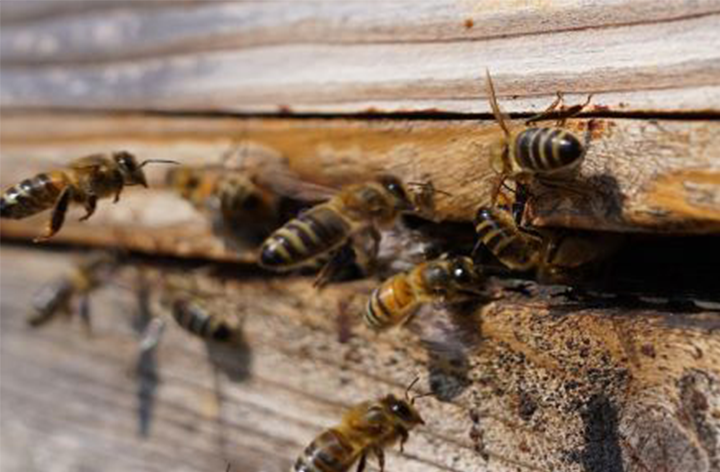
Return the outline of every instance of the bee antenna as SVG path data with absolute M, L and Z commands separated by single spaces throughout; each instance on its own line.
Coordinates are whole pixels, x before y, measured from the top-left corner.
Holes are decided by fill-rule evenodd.
M 409 393 L 412 388 L 419 380 L 419 376 L 416 376 L 412 381 L 406 388 L 405 393 L 405 398 L 412 403 L 413 400 L 410 398 Z
M 411 405 L 414 405 L 416 399 L 425 397 L 433 395 L 433 392 L 425 392 L 427 393 L 418 394 L 413 396 L 410 400 Z
M 180 163 L 176 161 L 171 160 L 159 159 L 148 159 L 139 164 L 138 168 L 141 168 L 148 164 L 153 163 L 171 164 L 175 165 L 179 165 Z
M 506 136 L 509 136 L 510 133 L 505 121 L 504 117 L 499 107 L 496 96 L 496 92 L 490 74 L 489 69 L 486 69 L 486 77 L 488 89 L 490 93 L 489 100 L 493 113 L 495 117 L 503 131 Z

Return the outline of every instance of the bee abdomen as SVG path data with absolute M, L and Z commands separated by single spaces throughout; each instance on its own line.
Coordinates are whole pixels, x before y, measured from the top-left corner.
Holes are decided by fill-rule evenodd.
M 333 210 L 326 207 L 316 207 L 292 220 L 276 231 L 264 242 L 261 249 L 260 264 L 264 267 L 277 270 L 285 270 L 300 266 L 337 247 L 348 237 L 349 226 L 344 219 Z
M 356 455 L 351 445 L 337 431 L 330 429 L 322 433 L 303 451 L 302 455 L 298 458 L 293 467 L 293 472 L 345 472 L 351 467 Z
M 476 221 L 476 231 L 479 239 L 497 259 L 509 268 L 516 270 L 529 270 L 535 263 L 536 248 L 530 243 L 528 239 L 522 236 L 517 228 L 512 226 L 512 219 L 504 218 L 493 209 L 486 208 L 479 210 Z
M 517 135 L 515 142 L 515 155 L 516 163 L 523 169 L 535 172 L 549 172 L 561 170 L 577 164 L 582 157 L 584 151 L 582 143 L 571 133 L 558 128 L 528 128 Z
M 183 300 L 178 300 L 173 303 L 172 314 L 178 325 L 191 333 L 203 338 L 210 339 L 217 341 L 228 341 L 233 335 L 233 328 L 226 319 L 220 316 L 210 314 L 197 305 Z
M 19 219 L 27 217 L 52 207 L 60 194 L 62 189 L 48 174 L 42 173 L 30 179 L 26 179 L 5 191 L 0 198 L 0 216 L 4 218 Z
M 402 274 L 394 277 L 386 281 L 373 291 L 367 304 L 365 316 L 364 318 L 367 325 L 373 329 L 378 331 L 389 328 L 401 323 L 409 316 L 415 298 L 412 292 L 412 288 L 406 279 L 406 275 Z

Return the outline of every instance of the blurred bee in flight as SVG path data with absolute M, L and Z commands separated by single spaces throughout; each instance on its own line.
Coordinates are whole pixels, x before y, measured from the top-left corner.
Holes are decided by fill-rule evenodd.
M 432 214 L 432 195 L 435 191 L 431 184 L 417 183 L 403 184 L 396 176 L 382 175 L 374 181 L 349 185 L 333 195 L 325 202 L 312 207 L 287 223 L 268 237 L 260 248 L 259 264 L 264 268 L 276 271 L 286 271 L 315 264 L 323 258 L 333 254 L 343 254 L 339 250 L 350 243 L 354 249 L 357 263 L 371 272 L 377 257 L 381 237 L 380 230 L 392 228 L 402 213 Z M 326 277 L 326 269 L 333 267 L 332 262 L 325 265 L 318 278 L 322 282 Z M 411 186 L 419 186 L 420 190 L 411 194 L 407 189 Z
M 166 175 L 166 184 L 182 197 L 188 201 L 197 209 L 209 215 L 212 220 L 213 229 L 229 246 L 238 248 L 245 242 L 251 245 L 257 245 L 275 228 L 279 225 L 283 203 L 280 196 L 259 183 L 250 169 L 229 167 L 226 162 L 237 153 L 238 145 L 234 145 L 222 156 L 220 164 L 201 166 L 184 166 L 170 170 Z
M 492 144 L 490 150 L 490 167 L 499 174 L 500 178 L 492 196 L 493 204 L 506 178 L 526 185 L 534 178 L 547 185 L 562 186 L 559 182 L 571 176 L 580 166 L 586 154 L 586 146 L 574 134 L 556 127 L 529 127 L 522 130 L 511 130 L 507 123 L 508 119 L 502 112 L 497 101 L 495 89 L 489 71 L 486 71 L 490 105 L 504 135 Z M 562 96 L 558 93 L 558 99 L 544 112 L 530 119 L 527 123 L 541 120 L 552 115 L 558 115 L 554 110 L 559 105 Z M 581 111 L 590 101 L 591 95 L 585 104 L 570 107 L 559 115 L 561 122 Z
M 133 155 L 124 151 L 107 154 L 97 154 L 84 157 L 71 161 L 67 168 L 41 173 L 6 190 L 0 197 L 0 218 L 22 219 L 51 208 L 52 214 L 45 233 L 34 240 L 39 241 L 48 239 L 57 233 L 62 227 L 70 202 L 83 205 L 86 213 L 79 221 L 87 220 L 95 211 L 98 199 L 114 196 L 114 202 L 118 201 L 124 186 L 139 185 L 147 187 L 146 177 L 142 168 L 149 163 L 177 163 L 169 160 L 146 160 L 139 164 Z
M 425 423 L 414 405 L 415 399 L 425 395 L 420 395 L 410 398 L 408 392 L 417 380 L 416 378 L 406 390 L 404 399 L 398 398 L 391 394 L 374 401 L 368 401 L 357 404 L 344 414 L 339 425 L 328 429 L 315 438 L 299 457 L 293 466 L 293 472 L 346 472 L 357 462 L 357 472 L 362 472 L 365 467 L 368 454 L 373 453 L 377 458 L 380 470 L 384 471 L 385 460 L 384 448 L 389 447 L 399 440 L 401 453 L 411 430 Z
M 34 327 L 41 326 L 60 314 L 71 315 L 73 301 L 79 298 L 80 304 L 79 311 L 83 321 L 89 327 L 89 295 L 104 284 L 117 266 L 118 262 L 117 257 L 108 253 L 98 253 L 91 256 L 77 264 L 73 271 L 67 275 L 51 282 L 41 288 L 39 292 L 35 295 L 32 303 L 33 313 L 27 320 L 30 325 Z
M 483 280 L 478 268 L 469 257 L 442 258 L 419 264 L 408 272 L 400 273 L 386 280 L 373 291 L 367 304 L 364 320 L 369 327 L 377 331 L 385 330 L 408 321 L 421 305 L 438 301 L 448 303 L 463 301 L 480 293 Z

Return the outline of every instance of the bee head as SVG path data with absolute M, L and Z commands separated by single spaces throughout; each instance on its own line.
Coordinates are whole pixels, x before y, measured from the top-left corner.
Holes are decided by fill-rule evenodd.
M 450 265 L 449 270 L 453 285 L 460 290 L 469 291 L 476 291 L 479 289 L 480 277 L 476 266 L 470 258 L 462 256 L 464 257 L 457 257 L 450 260 Z
M 136 157 L 131 153 L 123 151 L 113 153 L 113 159 L 117 164 L 123 176 L 124 183 L 127 185 L 141 185 L 147 188 L 147 182 L 143 171 L 140 164 L 138 164 Z
M 117 164 L 123 176 L 124 184 L 127 185 L 141 185 L 147 188 L 148 187 L 146 178 L 142 168 L 149 163 L 159 163 L 178 164 L 178 162 L 169 160 L 149 159 L 139 163 L 134 155 L 125 151 L 122 151 L 113 153 L 113 159 Z
M 391 394 L 383 398 L 381 401 L 392 419 L 405 429 L 409 430 L 418 425 L 426 424 L 415 407 L 410 400 L 398 398 Z
M 395 207 L 402 211 L 413 211 L 415 206 L 409 197 L 401 180 L 391 175 L 381 175 L 378 179 L 378 181 L 393 199 Z

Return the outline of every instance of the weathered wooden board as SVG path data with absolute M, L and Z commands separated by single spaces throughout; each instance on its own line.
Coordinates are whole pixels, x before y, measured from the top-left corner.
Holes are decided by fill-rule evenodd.
M 3 2 L 4 15 L 0 56 L 3 62 L 1 96 L 4 105 L 16 107 L 118 109 L 329 112 L 407 111 L 489 112 L 481 78 L 486 67 L 495 74 L 499 91 L 510 111 L 540 110 L 559 89 L 573 98 L 595 92 L 595 105 L 621 111 L 718 113 L 720 106 L 720 37 L 717 33 L 720 3 L 716 0 L 666 2 L 619 0 L 595 3 L 580 0 L 512 2 L 500 1 L 443 1 L 413 2 L 397 0 L 388 2 L 357 1 L 269 2 L 113 2 L 85 10 L 85 4 L 23 6 L 23 2 Z
M 57 322 L 36 331 L 23 325 L 32 292 L 48 279 L 65 273 L 78 253 L 61 253 L 4 245 L 0 260 L 2 267 L 2 425 L 3 470 L 18 471 L 224 470 L 225 460 L 232 461 L 235 470 L 284 471 L 305 444 L 352 403 L 390 392 L 399 393 L 414 374 L 421 377 L 419 389 L 436 393 L 418 404 L 428 424 L 413 434 L 404 454 L 390 453 L 388 469 L 398 471 L 708 471 L 720 468 L 720 330 L 719 314 L 698 309 L 684 311 L 607 305 L 593 309 L 541 292 L 529 298 L 496 286 L 499 301 L 451 312 L 428 311 L 404 328 L 376 336 L 362 326 L 359 312 L 374 282 L 364 281 L 329 287 L 319 297 L 308 279 L 299 278 L 257 279 L 250 274 L 222 281 L 199 274 L 194 280 L 215 294 L 210 306 L 242 316 L 246 342 L 235 352 L 212 349 L 181 331 L 170 320 L 155 361 L 145 365 L 139 378 L 132 375 L 137 359 L 137 335 L 130 326 L 137 308 L 130 287 L 137 278 L 136 268 L 123 269 L 116 284 L 103 289 L 92 301 L 93 333 L 90 338 L 74 323 Z
M 286 159 L 291 169 L 305 180 L 334 186 L 371 178 L 378 172 L 391 172 L 410 180 L 428 180 L 451 195 L 437 194 L 437 215 L 440 220 L 471 221 L 479 206 L 487 203 L 495 177 L 488 165 L 488 145 L 500 135 L 495 123 L 466 121 L 322 120 L 261 120 L 66 114 L 4 114 L 2 137 L 2 174 L 0 181 L 4 188 L 42 170 L 57 167 L 75 157 L 99 151 L 127 149 L 144 158 L 176 159 L 183 163 L 217 163 L 234 139 L 248 142 L 248 159 Z M 534 201 L 534 223 L 604 230 L 701 233 L 716 232 L 720 224 L 720 122 L 652 121 L 624 119 L 596 120 L 592 142 L 580 179 L 592 191 L 586 196 L 548 191 Z M 98 244 L 118 243 L 147 251 L 169 252 L 187 256 L 231 257 L 210 234 L 208 223 L 185 202 L 161 188 L 165 168 L 148 168 L 153 189 L 128 189 L 120 203 L 101 202 L 97 215 L 81 224 L 72 216 L 56 240 Z M 48 216 L 44 214 L 22 221 L 3 220 L 2 235 L 29 238 L 37 235 Z M 580 132 L 587 122 L 579 119 L 568 126 Z

